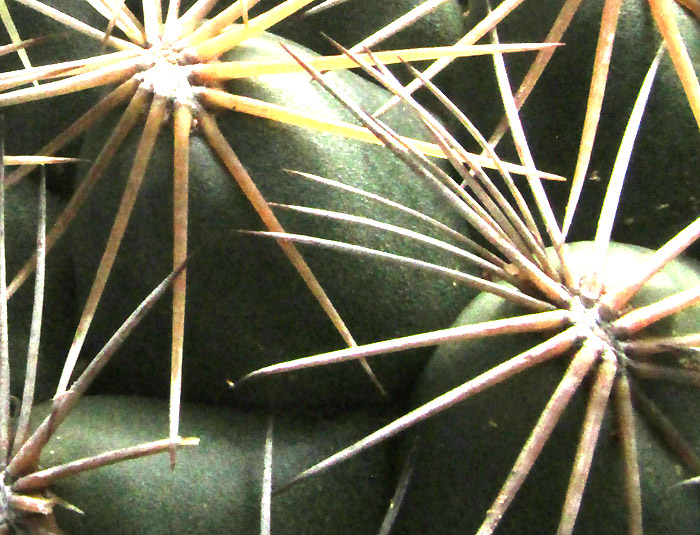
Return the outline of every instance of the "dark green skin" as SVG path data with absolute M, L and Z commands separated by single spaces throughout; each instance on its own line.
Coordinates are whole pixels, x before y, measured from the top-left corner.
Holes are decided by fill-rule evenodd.
M 187 312 L 184 373 L 184 398 L 219 402 L 228 400 L 258 404 L 274 399 L 277 403 L 302 405 L 374 403 L 383 400 L 356 362 L 256 381 L 232 394 L 224 382 L 271 363 L 344 347 L 344 343 L 273 240 L 236 234 L 237 229 L 262 229 L 257 215 L 209 148 L 197 135 L 191 140 L 189 246 L 196 253 L 188 269 Z M 284 168 L 311 172 L 375 192 L 440 219 L 456 228 L 466 228 L 448 205 L 384 148 L 230 113 L 217 114 L 218 123 L 266 199 L 357 214 L 427 232 L 435 232 L 402 215 L 351 195 L 286 174 Z M 417 270 L 312 247 L 302 247 L 304 255 L 359 344 L 447 326 L 474 294 L 471 290 Z M 147 293 L 172 269 L 172 132 L 167 126 L 157 146 L 113 272 L 90 333 L 84 354 L 94 354 Z M 165 396 L 169 383 L 171 305 L 167 296 L 141 325 L 107 369 L 99 391 L 124 391 Z M 137 136 L 131 136 L 73 225 L 72 241 L 81 303 L 87 298 L 133 157 Z M 468 270 L 453 258 L 381 232 L 279 211 L 280 220 L 288 231 L 352 242 Z M 350 119 L 338 103 L 309 83 L 306 75 L 237 83 L 233 91 L 312 112 L 317 115 Z M 427 353 L 416 352 L 396 360 L 378 358 L 373 365 L 378 376 L 393 396 L 409 391 Z M 385 92 L 354 74 L 329 76 L 339 88 L 371 109 L 387 97 Z M 276 40 L 268 36 L 236 48 L 236 57 L 282 57 Z M 409 136 L 423 133 L 403 109 L 386 120 Z M 107 127 L 93 131 L 82 155 L 91 160 L 110 131 Z
M 352 0 L 306 18 L 292 16 L 274 27 L 274 33 L 290 39 L 325 55 L 332 55 L 340 53 L 328 38 L 332 39 L 346 48 L 350 48 L 381 29 L 412 9 L 422 4 L 424 0 Z M 464 16 L 464 8 L 455 0 L 450 0 L 391 37 L 371 47 L 372 51 L 454 45 L 467 31 L 470 18 Z M 416 93 L 416 99 L 455 133 L 462 129 L 455 119 L 424 89 Z M 404 65 L 392 65 L 388 67 L 402 83 L 407 84 L 414 78 Z M 278 0 L 264 0 L 254 8 L 254 12 L 269 8 L 277 4 Z M 426 68 L 431 62 L 416 62 L 413 66 L 420 69 Z M 440 76 L 436 81 L 443 87 L 444 76 Z M 456 59 L 460 64 L 471 59 Z M 459 82 L 450 75 L 449 80 Z M 364 72 L 358 69 L 358 73 L 365 76 Z
M 359 1 L 353 0 L 305 18 L 299 17 L 291 17 L 273 28 L 275 33 L 300 43 L 322 54 L 337 54 L 338 52 L 322 34 L 326 35 L 348 49 L 373 34 L 422 3 L 422 0 L 388 0 L 381 2 Z M 452 0 L 445 3 L 431 13 L 423 17 L 407 28 L 372 48 L 374 50 L 384 50 L 410 48 L 425 46 L 445 46 L 454 44 L 463 34 L 462 12 L 457 1 Z M 264 0 L 254 7 L 253 13 L 261 12 L 278 4 L 277 0 Z
M 697 148 L 700 144 L 700 133 L 667 51 L 661 62 L 632 155 L 613 237 L 616 241 L 656 248 L 694 219 L 700 211 Z M 520 114 L 531 152 L 538 168 L 572 178 L 574 173 L 587 102 L 603 2 L 584 1 L 562 40 L 566 44 L 557 50 Z M 588 176 L 595 172 L 601 181 L 586 181 L 570 238 L 573 242 L 593 236 L 598 213 L 627 122 L 643 80 L 662 40 L 645 0 L 624 0 L 619 18 L 606 93 Z M 488 138 L 504 114 L 491 58 L 473 58 L 468 62 L 455 64 L 441 86 Z M 563 4 L 562 0 L 530 1 L 525 2 L 498 25 L 501 43 L 543 41 Z M 684 11 L 673 2 L 676 19 L 697 72 L 700 67 L 700 25 L 695 17 Z M 505 55 L 511 86 L 516 90 L 535 56 L 530 53 Z M 556 213 L 563 214 L 570 190 L 570 182 L 544 184 Z M 498 146 L 500 156 L 517 161 L 517 156 L 509 135 Z M 485 14 L 485 1 L 473 0 L 471 20 L 477 21 Z M 699 250 L 696 244 L 689 253 L 697 258 Z M 477 148 L 474 140 L 464 140 L 472 148 Z
M 188 534 L 235 535 L 256 535 L 260 533 L 260 508 L 267 416 L 264 412 L 239 412 L 229 408 L 187 405 L 181 410 L 181 433 L 200 438 L 200 445 L 178 451 L 175 471 L 171 470 L 167 453 L 113 465 L 66 479 L 52 487 L 56 493 L 85 512 L 84 516 L 65 510 L 57 510 L 59 525 L 70 535 L 184 535 Z M 356 458 L 274 497 L 272 501 L 271 532 L 277 534 L 337 535 L 347 533 L 374 535 L 381 524 L 391 491 L 391 458 L 386 447 Z M 41 464 L 48 467 L 98 453 L 163 438 L 167 426 L 168 404 L 164 401 L 135 397 L 94 396 L 81 401 L 44 450 Z M 275 417 L 273 432 L 273 485 L 281 485 L 303 470 L 381 425 L 383 418 L 366 412 L 340 414 L 308 411 L 302 414 L 287 413 Z M 41 407 L 38 412 L 43 415 L 48 408 Z
M 48 399 L 54 395 L 61 369 L 70 344 L 75 323 L 75 289 L 70 259 L 65 248 L 59 246 L 47 258 L 41 340 L 35 395 L 34 399 L 40 401 Z M 5 231 L 8 284 L 36 249 L 37 213 L 39 186 L 31 176 L 6 190 L 5 209 Z M 32 314 L 35 278 L 31 276 L 12 296 L 8 302 L 11 393 L 21 399 L 23 390 Z M 54 220 L 64 205 L 63 201 L 49 192 L 47 202 L 47 216 L 50 222 Z
M 100 89 L 94 89 L 1 109 L 5 119 L 5 152 L 12 155 L 35 154 L 45 144 L 76 119 L 99 99 Z M 73 31 L 14 1 L 9 1 L 8 7 L 22 39 L 49 36 L 54 36 L 26 50 L 33 67 L 91 57 L 100 54 L 100 42 Z M 49 0 L 43 2 L 99 29 L 106 28 L 106 20 L 84 0 Z M 48 167 L 49 187 L 64 192 L 70 188 L 74 167 L 69 165 Z M 0 57 L 0 73 L 24 68 L 17 53 Z M 79 143 L 75 142 L 61 151 L 61 156 L 77 156 L 80 149 Z M 11 42 L 4 25 L 0 24 L 0 43 L 5 44 Z
M 568 364 L 565 358 L 539 365 L 479 394 L 421 425 L 411 434 L 420 436 L 412 480 L 394 534 L 452 534 L 475 533 L 506 479 L 520 451 Z M 588 396 L 585 380 L 583 390 L 577 392 L 496 532 L 505 534 L 556 533 Z M 644 534 L 659 535 L 671 532 L 686 535 L 697 533 L 700 522 L 698 486 L 670 487 L 692 474 L 684 473 L 677 458 L 673 456 L 639 414 L 635 419 L 644 511 Z M 615 535 L 627 532 L 624 499 L 624 483 L 616 424 L 609 412 L 603 424 L 581 510 L 573 533 Z M 426 368 L 415 393 L 415 404 L 425 402 L 544 340 L 542 336 L 518 335 L 447 345 L 438 349 Z M 700 409 L 697 389 L 665 383 L 644 384 L 645 390 L 663 409 L 695 448 L 700 442 L 696 419 Z M 700 283 L 700 266 L 683 259 L 675 262 L 649 283 L 633 303 L 637 305 Z M 456 326 L 518 315 L 523 311 L 489 294 L 482 294 L 467 307 L 457 320 Z M 689 310 L 663 325 L 665 334 L 698 332 L 700 321 L 697 310 Z M 624 274 L 639 263 L 641 248 L 616 245 L 612 261 Z M 588 244 L 580 244 L 574 256 L 582 261 L 590 251 Z

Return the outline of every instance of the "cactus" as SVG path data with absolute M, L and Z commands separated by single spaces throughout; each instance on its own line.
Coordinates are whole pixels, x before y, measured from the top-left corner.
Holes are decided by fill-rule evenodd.
M 395 500 L 380 530 L 411 533 L 447 526 L 490 533 L 497 529 L 533 528 L 523 511 L 562 534 L 597 528 L 595 511 L 617 483 L 624 500 L 608 530 L 641 534 L 643 523 L 653 534 L 665 524 L 655 519 L 678 512 L 693 526 L 693 495 L 668 506 L 656 499 L 671 484 L 690 494 L 700 466 L 693 427 L 661 417 L 658 405 L 681 398 L 694 408 L 695 390 L 676 391 L 666 383 L 699 384 L 694 358 L 698 327 L 694 317 L 697 289 L 694 268 L 674 259 L 697 241 L 697 219 L 659 247 L 654 253 L 635 250 L 622 277 L 605 268 L 619 249 L 611 240 L 623 180 L 639 125 L 654 120 L 643 115 L 657 68 L 682 82 L 671 94 L 696 115 L 680 114 L 682 127 L 697 138 L 700 92 L 676 19 L 692 45 L 697 22 L 665 0 L 633 7 L 657 25 L 669 51 L 660 50 L 644 78 L 611 169 L 593 171 L 610 175 L 592 244 L 574 247 L 573 215 L 588 222 L 594 217 L 577 199 L 587 168 L 608 72 L 605 60 L 620 10 L 634 2 L 605 1 L 582 137 L 553 156 L 567 162 L 556 173 L 574 176 L 567 208 L 542 180 L 561 176 L 536 167 L 527 145 L 548 146 L 523 126 L 518 115 L 532 78 L 513 96 L 503 58 L 505 52 L 539 51 L 531 72 L 563 54 L 556 43 L 524 44 L 476 43 L 495 28 L 506 31 L 532 2 L 508 0 L 492 9 L 470 1 L 465 35 L 455 46 L 370 53 L 356 47 L 325 57 L 263 32 L 278 23 L 288 37 L 313 27 L 313 13 L 296 20 L 311 1 L 236 2 L 204 21 L 216 2 L 198 0 L 193 6 L 145 0 L 140 4 L 143 25 L 133 14 L 134 2 L 89 1 L 103 11 L 102 29 L 87 30 L 53 11 L 47 17 L 119 51 L 102 54 L 100 49 L 75 63 L 22 69 L 6 75 L 0 105 L 20 110 L 90 88 L 82 117 L 36 152 L 51 156 L 86 133 L 82 169 L 69 202 L 47 235 L 47 249 L 68 249 L 75 267 L 80 318 L 49 414 L 25 447 L 31 452 L 8 464 L 10 499 L 37 467 L 38 455 L 97 371 L 80 353 L 112 354 L 123 341 L 121 321 L 136 306 L 125 328 L 130 331 L 152 305 L 156 307 L 122 349 L 124 366 L 109 365 L 95 391 L 164 396 L 170 366 L 169 437 L 138 452 L 170 451 L 194 441 L 180 438 L 180 397 L 266 410 L 314 405 L 357 407 L 378 404 L 385 415 L 416 405 L 410 412 L 279 486 L 273 501 L 297 490 L 289 488 L 426 419 L 423 441 L 403 448 L 406 458 Z M 470 441 L 460 439 L 442 459 L 451 507 L 447 513 L 405 481 L 409 471 L 428 497 L 443 491 L 429 476 L 434 437 L 455 425 L 467 431 L 489 422 L 487 400 L 472 421 L 468 398 L 488 388 L 506 398 L 532 396 L 548 406 L 527 421 L 535 429 L 521 450 L 518 433 L 505 431 L 510 446 L 495 471 L 505 482 L 495 498 L 473 500 L 458 491 L 460 472 L 450 470 Z M 517 493 L 531 470 L 554 429 L 553 440 L 573 445 L 571 483 L 550 482 L 554 498 L 563 497 L 563 513 L 552 517 Z M 513 164 L 494 155 L 500 133 L 487 142 L 459 110 L 485 116 L 484 131 L 504 113 L 500 131 L 512 131 L 513 147 L 503 149 Z M 59 532 L 51 514 L 35 518 L 14 498 L 6 529 Z M 480 86 L 472 102 L 462 68 L 493 60 L 498 98 Z M 405 87 L 385 64 L 421 59 L 437 62 Z M 682 463 L 686 472 L 647 483 L 646 446 L 657 449 L 660 468 Z M 484 337 L 485 356 L 466 370 L 443 372 L 473 350 L 469 340 Z M 432 8 L 454 23 L 455 2 L 405 2 L 414 14 Z M 20 269 L 8 288 L 10 297 L 41 263 L 35 254 Z M 261 533 L 268 529 L 270 480 L 263 478 Z M 239 286 L 254 284 L 265 273 L 263 287 L 248 304 Z M 464 401 L 446 430 L 436 413 Z M 7 177 L 6 185 L 13 188 L 32 168 L 26 165 Z M 592 465 L 610 468 L 607 477 L 586 483 Z M 655 291 L 668 272 L 679 273 L 679 285 Z M 443 344 L 413 390 L 430 347 Z M 47 477 L 38 471 L 43 503 L 61 503 L 46 491 Z M 427 79 L 443 67 L 446 96 Z M 472 305 L 496 301 L 494 313 L 469 307 L 476 292 L 485 292 Z M 584 414 L 580 439 L 569 420 L 571 412 Z M 577 1 L 569 0 L 553 28 L 561 28 Z M 509 351 L 526 332 L 549 335 L 527 339 L 528 346 Z M 154 303 L 173 284 L 173 306 Z M 99 463 L 130 456 L 132 450 L 116 450 Z M 359 66 L 368 82 L 350 73 L 326 73 Z M 89 2 L 71 2 L 64 9 L 78 15 Z M 445 109 L 431 112 L 424 108 L 436 95 Z M 80 438 L 75 456 L 95 455 Z M 417 101 L 410 93 L 423 84 L 431 90 Z M 279 142 L 289 154 L 254 144 Z M 449 65 L 455 56 L 490 55 Z M 545 76 L 538 87 L 553 93 L 554 83 Z M 376 355 L 409 350 L 414 354 L 370 359 Z M 72 529 L 120 529 L 97 523 Z M 448 375 L 450 386 L 432 384 L 440 374 Z M 231 118 L 231 109 L 257 118 Z M 225 379 L 235 379 L 233 392 L 225 392 Z M 353 39 L 337 29 L 336 40 Z M 434 116 L 447 117 L 448 131 Z M 36 0 L 16 0 L 36 9 Z M 448 327 L 464 306 L 458 325 Z M 514 71 L 528 66 L 513 59 Z M 481 527 L 470 519 L 486 515 Z M 305 44 L 320 47 L 315 35 Z M 280 168 L 294 166 L 288 177 Z

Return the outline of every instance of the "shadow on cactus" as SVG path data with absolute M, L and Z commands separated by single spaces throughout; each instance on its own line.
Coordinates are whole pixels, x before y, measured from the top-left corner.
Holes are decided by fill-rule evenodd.
M 442 190 L 444 196 L 488 244 L 488 255 L 476 250 L 473 260 L 484 277 L 462 282 L 487 291 L 467 307 L 453 328 L 307 357 L 260 369 L 242 378 L 234 386 L 265 376 L 399 352 L 410 348 L 441 345 L 424 373 L 414 398 L 418 408 L 295 477 L 289 486 L 310 477 L 420 423 L 416 448 L 411 448 L 397 497 L 407 501 L 397 517 L 394 533 L 582 533 L 694 533 L 698 525 L 696 479 L 683 479 L 700 474 L 696 420 L 700 379 L 696 362 L 700 333 L 697 305 L 700 301 L 700 267 L 693 260 L 677 258 L 700 237 L 700 219 L 696 219 L 656 251 L 610 242 L 627 166 L 662 55 L 670 55 L 697 121 L 700 125 L 700 88 L 677 27 L 671 1 L 650 2 L 651 11 L 665 42 L 652 63 L 637 96 L 623 135 L 592 242 L 566 243 L 566 233 L 577 209 L 577 195 L 587 168 L 579 169 L 561 230 L 538 176 L 526 174 L 536 216 L 507 172 L 496 165 L 509 192 L 503 194 L 478 162 L 470 159 L 458 142 L 412 99 L 377 57 L 363 62 L 364 69 L 419 113 L 461 180 L 455 182 L 423 156 L 401 142 L 396 134 L 350 101 L 343 102 L 423 180 Z M 594 68 L 583 139 L 593 141 L 608 72 L 605 58 L 613 43 L 617 2 L 606 2 Z M 515 101 L 501 54 L 493 57 L 510 131 L 524 167 L 535 169 L 517 112 L 524 100 Z M 390 262 L 455 275 L 414 260 L 341 243 L 304 236 L 273 234 L 278 239 L 313 244 L 349 254 L 381 257 Z M 499 162 L 492 148 L 467 119 L 425 76 L 412 69 L 417 85 L 426 85 L 453 112 L 490 157 Z M 364 225 L 378 225 L 393 233 L 402 230 L 331 211 L 312 210 L 316 215 Z M 486 18 L 498 17 L 517 6 L 518 2 L 504 2 Z M 592 145 L 582 141 L 578 161 L 587 161 Z M 533 74 L 547 63 L 547 50 L 532 65 Z M 450 245 L 415 236 L 426 244 L 450 249 Z M 307 63 L 307 71 L 323 84 L 323 75 Z M 485 287 L 499 280 L 498 289 Z

